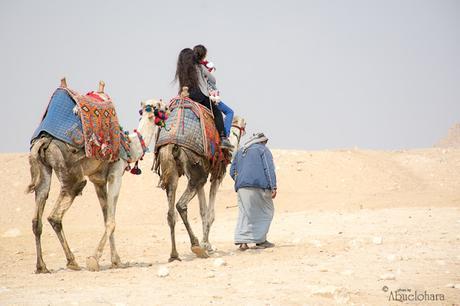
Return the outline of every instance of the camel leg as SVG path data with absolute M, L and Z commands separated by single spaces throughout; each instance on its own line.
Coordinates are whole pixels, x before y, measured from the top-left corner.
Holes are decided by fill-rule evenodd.
M 40 165 L 41 177 L 40 183 L 38 185 L 35 189 L 35 197 L 36 207 L 33 220 L 32 221 L 32 226 L 33 232 L 35 236 L 37 260 L 35 273 L 50 273 L 50 271 L 48 270 L 42 257 L 41 239 L 42 229 L 42 217 L 45 204 L 49 194 L 50 186 L 51 182 L 52 170 L 50 166 Z
M 87 257 L 87 268 L 91 271 L 99 271 L 99 260 L 102 254 L 108 237 L 110 239 L 111 255 L 112 267 L 121 267 L 121 262 L 115 247 L 114 232 L 116 224 L 115 221 L 116 206 L 122 182 L 122 176 L 124 169 L 121 164 L 115 164 L 109 171 L 107 182 L 107 192 L 105 193 L 105 188 L 96 187 L 97 193 L 101 193 L 102 200 L 101 205 L 104 215 L 105 227 L 105 231 L 93 256 Z M 104 192 L 106 200 L 104 202 Z M 106 204 L 104 209 L 104 203 Z
M 75 198 L 83 189 L 86 184 L 86 180 L 82 180 L 74 186 L 76 189 L 68 191 L 64 188 L 61 188 L 61 191 L 57 201 L 48 219 L 49 222 L 52 226 L 57 235 L 60 242 L 64 250 L 67 260 L 67 268 L 74 270 L 80 270 L 80 268 L 76 261 L 74 256 L 68 245 L 64 232 L 62 224 L 62 220 L 65 213 L 69 209 L 73 202 Z
M 175 198 L 177 187 L 178 177 L 174 176 L 172 180 L 168 185 L 166 190 L 168 199 L 168 212 L 167 216 L 168 224 L 170 228 L 171 239 L 171 243 L 172 247 L 169 262 L 176 260 L 180 260 L 176 247 L 175 234 L 175 227 L 176 219 L 174 206 L 175 202 Z
M 209 241 L 209 237 L 210 229 L 215 219 L 215 202 L 218 189 L 220 184 L 220 180 L 216 179 L 211 182 L 210 192 L 209 197 L 209 203 L 207 212 L 206 217 L 207 215 L 206 226 L 203 232 L 203 243 L 206 247 L 208 251 L 214 251 L 210 242 Z
M 186 191 L 183 194 L 176 205 L 176 209 L 177 209 L 183 221 L 189 235 L 191 243 L 191 249 L 198 257 L 205 258 L 209 257 L 205 249 L 200 247 L 199 241 L 194 234 L 188 220 L 187 213 L 187 206 L 190 201 L 196 194 L 199 189 L 203 187 L 204 183 L 198 183 L 200 180 L 200 178 L 196 178 L 191 177 L 189 180 Z
M 203 187 L 199 189 L 198 189 L 197 193 L 199 202 L 200 212 L 202 223 L 202 227 L 203 237 L 202 246 L 209 251 L 212 251 L 207 243 L 205 243 L 205 237 L 204 235 L 206 231 L 208 218 L 207 215 L 208 211 L 204 189 L 204 187 Z

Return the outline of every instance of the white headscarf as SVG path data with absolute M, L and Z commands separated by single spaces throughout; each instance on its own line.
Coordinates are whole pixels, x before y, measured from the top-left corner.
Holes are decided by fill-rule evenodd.
M 259 133 L 254 133 L 248 141 L 246 141 L 246 142 L 241 149 L 244 154 L 250 146 L 257 143 L 261 143 L 269 140 L 268 139 L 265 135 L 263 135 L 265 134 L 261 132 Z

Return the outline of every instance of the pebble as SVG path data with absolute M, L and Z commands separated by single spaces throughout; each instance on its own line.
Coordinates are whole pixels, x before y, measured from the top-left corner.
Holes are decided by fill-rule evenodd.
M 353 274 L 353 270 L 348 269 L 343 271 L 342 270 L 341 274 L 347 276 L 349 276 Z
M 334 299 L 335 300 L 335 304 L 347 304 L 349 301 L 350 297 L 348 292 L 343 288 L 336 287 L 334 286 L 329 285 L 327 286 L 321 287 L 315 286 L 311 286 L 310 289 L 311 295 L 321 296 L 321 297 Z
M 21 235 L 21 231 L 17 228 L 12 228 L 8 230 L 2 235 L 2 237 L 9 238 L 17 237 Z
M 383 238 L 381 237 L 373 237 L 372 242 L 377 245 L 378 245 L 382 244 L 383 240 Z
M 165 277 L 169 275 L 169 271 L 168 267 L 164 266 L 163 266 L 159 267 L 159 268 L 157 272 L 157 276 L 160 277 Z
M 384 273 L 386 274 L 382 274 L 379 279 L 380 280 L 395 280 L 396 278 L 394 274 L 392 273 Z
M 387 256 L 387 260 L 390 262 L 392 262 L 396 260 L 396 255 L 392 254 L 391 254 Z
M 227 264 L 224 259 L 220 258 L 216 258 L 218 259 L 215 259 L 213 263 L 215 267 L 218 267 L 227 265 Z
M 206 278 L 214 278 L 215 276 L 216 275 L 212 272 L 208 272 L 206 275 Z
M 6 292 L 10 290 L 9 289 L 5 287 L 0 287 L 0 293 Z
M 310 240 L 310 243 L 315 246 L 317 247 L 321 247 L 322 245 L 321 241 L 317 240 Z
M 443 265 L 442 266 L 446 265 L 445 261 L 443 260 L 438 260 L 435 262 L 439 265 Z

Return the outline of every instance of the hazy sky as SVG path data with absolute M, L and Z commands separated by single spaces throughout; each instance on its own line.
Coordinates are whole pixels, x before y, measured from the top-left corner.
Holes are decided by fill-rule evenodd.
M 269 136 L 271 148 L 326 149 L 357 147 L 363 148 L 390 149 L 432 146 L 455 123 L 460 121 L 460 1 L 437 0 L 379 1 L 168 1 L 0 1 L 0 87 L 3 94 L 0 113 L 3 136 L 0 146 L 0 152 L 24 152 L 28 150 L 30 138 L 60 78 L 66 76 L 70 87 L 82 93 L 96 89 L 99 79 L 107 82 L 106 91 L 114 99 L 121 124 L 131 130 L 137 126 L 140 100 L 151 98 L 170 99 L 177 91 L 177 84 L 172 84 L 178 52 L 183 48 L 201 43 L 208 47 L 208 56 L 217 66 L 216 76 L 223 100 L 248 121 L 248 132 L 263 131 Z

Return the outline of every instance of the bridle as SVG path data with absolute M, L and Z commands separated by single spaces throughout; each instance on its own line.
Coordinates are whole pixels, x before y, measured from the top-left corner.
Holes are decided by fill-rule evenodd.
M 237 126 L 239 125 L 232 124 L 232 128 L 237 128 L 240 132 L 238 136 L 235 132 L 232 132 L 235 137 L 237 137 L 238 144 L 239 143 L 241 138 L 245 133 L 245 127 Z

